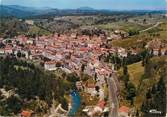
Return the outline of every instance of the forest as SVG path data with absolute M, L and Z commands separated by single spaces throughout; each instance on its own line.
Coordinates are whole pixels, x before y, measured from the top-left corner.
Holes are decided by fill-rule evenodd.
M 65 81 L 60 78 L 59 78 L 54 74 L 47 71 L 44 71 L 42 68 L 38 67 L 31 63 L 21 60 L 17 60 L 16 58 L 9 56 L 5 57 L 7 58 L 1 58 L 0 61 L 0 89 L 2 90 L 3 89 L 7 92 L 15 92 L 6 98 L 0 90 L 0 111 L 1 115 L 8 116 L 10 115 L 19 113 L 21 110 L 26 109 L 32 110 L 36 113 L 46 113 L 51 106 L 54 100 L 58 103 L 62 103 L 62 107 L 67 110 L 67 101 L 64 97 L 65 93 L 69 92 L 71 88 L 71 84 L 67 83 L 63 82 Z

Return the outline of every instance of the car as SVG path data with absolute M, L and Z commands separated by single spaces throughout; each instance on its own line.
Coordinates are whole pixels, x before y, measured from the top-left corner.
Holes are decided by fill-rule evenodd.
M 150 111 L 149 109 L 149 113 L 157 114 L 161 114 L 162 112 L 155 109 L 151 109 Z

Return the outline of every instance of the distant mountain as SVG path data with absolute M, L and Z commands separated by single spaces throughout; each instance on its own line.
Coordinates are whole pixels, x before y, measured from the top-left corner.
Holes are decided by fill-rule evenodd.
M 1 5 L 0 11 L 0 15 L 3 16 L 11 16 L 20 17 L 24 17 L 31 16 L 36 14 L 35 9 L 27 7 L 12 5 Z
M 28 7 L 16 5 L 4 5 L 7 7 L 12 9 L 16 9 L 22 11 L 33 12 L 38 10 L 42 10 L 37 8 L 32 7 Z
M 28 7 L 16 5 L 1 5 L 0 11 L 0 15 L 3 16 L 14 16 L 20 18 L 31 17 L 31 18 L 35 17 L 44 18 L 42 17 L 46 18 L 52 16 L 50 17 L 58 16 L 75 15 L 89 15 L 104 14 L 108 15 L 115 14 L 125 14 L 129 13 L 133 14 L 136 13 L 143 14 L 141 13 L 151 12 L 149 11 L 120 11 L 116 11 L 104 10 L 100 10 L 94 9 L 90 7 L 81 7 L 77 9 L 63 9 L 49 8 L 40 8 Z M 161 12 L 163 11 L 159 11 L 157 13 Z
M 93 8 L 87 7 L 83 7 L 76 9 L 61 9 L 63 10 L 52 8 L 39 8 L 27 7 L 16 5 L 2 5 L 0 9 L 0 15 L 3 16 L 14 16 L 20 18 L 26 17 L 43 16 L 51 16 L 66 15 L 72 15 L 81 14 L 94 13 L 95 10 Z
M 84 10 L 87 11 L 85 10 L 90 11 L 94 11 L 96 9 L 89 7 L 81 7 L 76 10 Z

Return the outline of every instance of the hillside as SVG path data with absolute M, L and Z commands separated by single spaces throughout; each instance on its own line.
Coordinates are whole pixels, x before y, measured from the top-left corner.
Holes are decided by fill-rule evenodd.
M 167 87 L 167 66 L 167 57 L 152 57 L 147 65 L 143 67 L 141 63 L 141 62 L 136 63 L 129 65 L 128 66 L 129 82 L 132 82 L 134 85 L 136 89 L 136 95 L 134 99 L 134 103 L 132 106 L 130 103 L 126 98 L 127 93 L 124 90 L 125 86 L 124 84 L 124 80 L 122 76 L 123 74 L 123 69 L 120 69 L 118 73 L 121 81 L 121 99 L 121 105 L 125 105 L 134 107 L 135 109 L 139 111 L 139 113 L 146 117 L 148 116 L 153 117 L 148 113 L 149 112 L 141 109 L 146 108 L 148 109 L 146 110 L 152 109 L 150 105 L 151 105 L 152 102 L 147 102 L 148 100 L 147 96 L 149 91 L 156 85 L 158 85 L 158 83 L 162 81 L 159 80 L 163 79 L 163 81 L 161 82 L 165 83 L 166 87 Z M 157 110 L 161 109 L 164 115 L 164 107 L 163 107 L 165 103 L 163 104 L 162 105 L 160 101 L 153 105 L 155 105 L 155 109 L 157 106 Z M 163 97 L 161 101 L 165 101 Z M 151 104 L 149 105 L 147 105 L 146 102 L 149 103 Z M 151 95 L 154 96 L 154 94 Z M 165 94 L 160 94 L 163 95 Z M 142 114 L 141 112 L 142 110 Z
M 0 37 L 9 38 L 11 38 L 18 35 L 24 34 L 31 37 L 31 36 L 38 35 L 49 35 L 52 33 L 46 29 L 45 29 L 42 27 L 40 27 L 34 24 L 35 25 L 30 25 L 26 23 L 25 22 L 24 20 L 20 20 L 16 18 L 12 17 L 3 17 L 5 18 L 1 18 L 0 33 Z
M 114 46 L 118 46 L 126 48 L 135 47 L 143 48 L 147 42 L 151 41 L 150 40 L 158 38 L 160 40 L 166 43 L 167 41 L 167 27 L 166 29 L 167 25 L 167 22 L 162 23 L 164 24 L 159 25 L 159 26 L 154 28 L 150 30 L 139 34 L 140 35 L 135 35 L 123 40 L 116 40 L 112 41 L 111 45 L 112 44 Z
M 12 116 L 17 114 L 21 112 L 21 110 L 32 110 L 36 115 L 45 114 L 47 113 L 53 103 L 53 99 L 58 105 L 58 103 L 62 103 L 63 104 L 63 108 L 67 109 L 67 105 L 65 97 L 65 93 L 67 93 L 70 89 L 70 84 L 67 85 L 62 79 L 57 79 L 59 78 L 55 74 L 48 72 L 47 72 L 31 63 L 15 59 L 15 58 L 8 57 L 4 59 L 1 58 L 0 61 L 0 106 L 0 112 L 2 116 Z M 8 92 L 12 92 L 10 93 L 8 95 Z
M 35 9 L 27 7 L 20 6 L 16 5 L 1 5 L 1 7 L 0 12 L 1 16 L 14 16 L 19 18 L 24 17 L 31 16 L 35 15 L 36 12 Z
M 28 31 L 29 29 L 29 25 L 22 21 L 19 21 L 18 19 L 11 17 L 7 17 L 9 18 L 1 18 L 0 33 L 0 37 L 3 37 L 8 38 L 16 36 L 16 35 L 24 33 Z

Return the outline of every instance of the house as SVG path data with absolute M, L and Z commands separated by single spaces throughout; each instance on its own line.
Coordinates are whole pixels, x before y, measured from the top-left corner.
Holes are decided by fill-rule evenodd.
M 161 51 L 161 55 L 167 55 L 167 48 L 162 48 Z
M 83 88 L 82 81 L 77 81 L 76 84 L 77 89 L 79 90 L 83 90 Z
M 53 60 L 55 60 L 55 53 L 51 51 L 47 50 L 46 50 L 42 52 L 42 55 L 47 58 Z
M 18 36 L 16 40 L 19 41 L 20 44 L 26 44 L 28 38 L 24 35 L 19 35 L 21 36 Z
M 93 83 L 87 83 L 86 85 L 86 89 L 84 90 L 88 93 L 92 95 L 90 96 L 95 96 L 97 92 L 96 93 L 95 86 L 97 86 Z
M 29 111 L 23 110 L 21 113 L 21 117 L 31 117 L 32 113 L 33 112 Z
M 118 48 L 117 49 L 118 55 L 121 57 L 127 57 L 127 54 L 126 49 L 120 47 Z
M 0 54 L 5 54 L 5 50 L 1 48 L 0 49 Z
M 132 49 L 131 52 L 132 55 L 137 55 L 138 53 L 138 51 L 134 49 Z
M 36 46 L 43 48 L 44 48 L 45 44 L 45 42 L 40 40 L 36 41 Z
M 13 52 L 13 51 L 12 47 L 8 46 L 6 46 L 5 49 L 5 53 L 8 54 L 12 54 Z
M 26 23 L 30 25 L 33 25 L 34 23 L 34 21 L 32 20 L 25 20 L 25 24 Z
M 77 38 L 77 34 L 76 33 L 72 33 L 71 36 L 72 39 L 76 39 Z
M 129 107 L 123 106 L 119 108 L 119 117 L 131 117 L 129 116 L 130 112 L 129 114 L 130 110 Z
M 157 49 L 161 47 L 162 46 L 162 42 L 160 40 L 156 39 L 153 40 L 147 43 L 148 44 L 144 47 L 151 49 Z
M 106 102 L 104 100 L 100 100 L 97 105 L 97 107 L 96 105 L 93 112 L 94 114 L 97 113 L 102 113 L 105 107 Z
M 48 71 L 56 70 L 56 62 L 54 61 L 47 61 L 49 62 L 45 62 L 44 65 L 45 70 L 50 70 Z
M 28 44 L 33 44 L 34 40 L 33 42 L 33 39 L 29 39 L 25 42 Z
M 103 100 L 99 100 L 99 101 L 97 105 L 99 107 L 103 110 L 105 107 L 106 102 Z
M 29 54 L 28 50 L 22 50 L 21 53 L 24 54 L 26 59 L 29 59 Z
M 115 34 L 111 34 L 109 38 L 108 39 L 108 40 L 117 39 L 117 40 L 122 38 L 120 37 L 122 36 Z
M 93 111 L 89 112 L 88 113 L 89 116 L 95 116 L 96 114 L 100 114 L 98 115 L 102 114 L 106 104 L 107 103 L 103 100 L 99 100 L 98 104 L 94 107 Z
M 63 54 L 59 53 L 56 53 L 55 58 L 54 60 L 58 61 L 62 61 L 60 60 L 63 59 Z
M 158 56 L 160 50 L 156 48 L 157 49 L 153 49 L 153 55 Z

